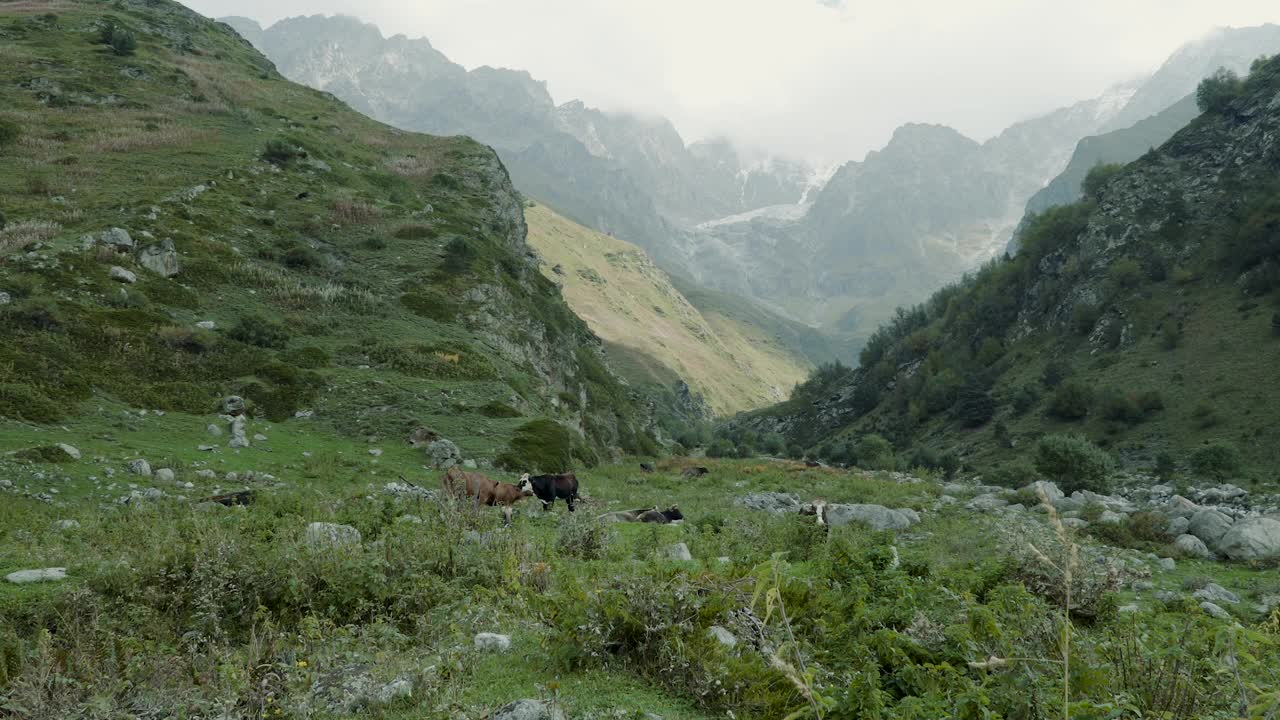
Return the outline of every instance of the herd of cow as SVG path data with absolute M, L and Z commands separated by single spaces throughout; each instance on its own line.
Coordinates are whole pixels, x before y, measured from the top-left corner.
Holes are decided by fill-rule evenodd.
M 442 484 L 446 493 L 456 498 L 466 498 L 478 506 L 495 506 L 501 508 L 506 522 L 510 523 L 517 503 L 528 497 L 537 497 L 541 502 L 544 511 L 550 510 L 557 499 L 563 499 L 571 512 L 575 512 L 575 501 L 580 499 L 578 478 L 572 472 L 536 475 L 523 474 L 515 484 L 496 481 L 480 473 L 466 471 L 454 465 L 446 471 L 442 478 Z M 671 523 L 683 520 L 683 515 L 677 506 L 660 511 L 657 507 L 607 513 L 599 519 L 612 522 L 636 522 Z

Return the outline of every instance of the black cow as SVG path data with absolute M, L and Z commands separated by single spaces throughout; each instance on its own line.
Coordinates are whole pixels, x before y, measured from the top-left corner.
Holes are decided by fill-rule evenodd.
M 649 463 L 641 463 L 639 466 L 642 472 L 649 473 L 655 472 L 655 469 L 653 465 Z
M 655 509 L 642 513 L 638 519 L 642 522 L 657 523 L 664 524 L 683 521 L 684 517 L 678 506 L 673 505 L 666 510 L 660 510 Z
M 580 499 L 579 492 L 579 484 L 575 475 L 570 472 L 559 474 L 548 474 L 531 476 L 527 473 L 522 476 L 521 481 L 527 480 L 531 483 L 534 495 L 542 501 L 544 511 L 550 510 L 556 499 L 564 499 L 570 512 L 575 512 L 574 501 Z
M 681 475 L 685 478 L 697 478 L 709 474 L 710 470 L 705 467 L 697 466 L 699 467 L 690 467 L 685 469 Z

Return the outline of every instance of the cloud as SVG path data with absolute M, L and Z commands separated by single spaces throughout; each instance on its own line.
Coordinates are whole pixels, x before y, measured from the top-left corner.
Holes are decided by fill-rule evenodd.
M 186 4 L 207 15 L 241 14 L 269 23 L 294 14 L 346 13 L 378 24 L 386 34 L 425 36 L 454 60 L 470 67 L 486 64 L 525 69 L 545 81 L 558 103 L 576 98 L 598 107 L 663 114 L 671 118 L 687 140 L 723 133 L 742 143 L 817 160 L 855 159 L 884 144 L 895 126 L 908 121 L 946 123 L 981 141 L 1018 120 L 1098 94 L 1111 84 L 1154 69 L 1172 50 L 1216 25 L 1251 25 L 1280 20 L 1280 5 L 1271 0 L 1125 0 L 1019 0 L 895 0 L 645 0 L 431 0 L 272 0 L 186 0 Z

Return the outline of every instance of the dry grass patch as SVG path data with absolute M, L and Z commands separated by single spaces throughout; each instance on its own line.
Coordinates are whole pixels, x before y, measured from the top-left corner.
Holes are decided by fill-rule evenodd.
M 5 252 L 15 249 L 21 249 L 35 242 L 46 241 L 56 236 L 63 229 L 58 223 L 42 220 L 27 220 L 8 224 L 4 229 L 0 230 L 0 252 Z
M 404 155 L 391 158 L 386 161 L 387 167 L 393 172 L 404 177 L 431 177 L 436 173 L 439 167 L 434 159 L 413 155 Z
M 334 223 L 348 225 L 354 224 L 358 225 L 367 224 L 378 221 L 382 216 L 382 211 L 373 204 L 357 200 L 339 199 L 334 202 L 332 217 Z
M 100 153 L 114 152 L 118 153 L 165 146 L 188 146 L 211 140 L 215 133 L 208 130 L 199 130 L 182 126 L 169 125 L 152 129 L 138 127 L 118 128 L 96 136 L 88 145 L 89 150 Z

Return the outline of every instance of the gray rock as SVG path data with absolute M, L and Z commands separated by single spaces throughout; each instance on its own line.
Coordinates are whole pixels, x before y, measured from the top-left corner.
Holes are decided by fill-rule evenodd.
M 668 547 L 666 550 L 667 557 L 672 560 L 681 561 L 689 561 L 694 560 L 688 547 L 685 543 L 678 543 Z
M 318 522 L 312 522 L 306 529 L 305 538 L 308 545 L 315 547 L 341 547 L 360 544 L 362 537 L 358 529 L 347 525 Z
M 1060 521 L 1064 527 L 1076 529 L 1084 529 L 1089 526 L 1089 522 L 1081 518 L 1075 517 L 1063 517 Z
M 1064 493 L 1060 490 L 1056 484 L 1050 481 L 1040 480 L 1029 484 L 1020 489 L 1020 492 L 1028 493 L 1033 497 L 1040 498 L 1042 494 L 1052 506 L 1057 507 L 1057 504 L 1065 498 Z
M 233 448 L 246 448 L 250 447 L 250 442 L 247 435 L 247 419 L 242 415 L 238 415 L 232 418 L 230 425 L 230 439 L 228 443 L 228 447 Z
M 1190 524 L 1190 518 L 1183 516 L 1175 516 L 1170 518 L 1167 528 L 1167 532 L 1175 537 L 1179 535 L 1185 534 Z
M 1098 522 L 1107 525 L 1118 525 L 1122 523 L 1125 516 L 1107 509 L 1099 515 Z
M 144 459 L 136 459 L 128 464 L 129 471 L 133 474 L 145 477 L 149 477 L 152 476 L 152 470 L 148 461 Z
M 1239 604 L 1240 600 L 1239 596 L 1223 587 L 1215 583 L 1210 583 L 1193 593 L 1193 597 L 1197 599 L 1217 603 Z
M 396 518 L 396 522 L 400 523 L 417 524 L 423 524 L 423 519 L 415 515 L 406 514 Z
M 56 446 L 73 460 L 80 460 L 82 456 L 81 452 L 76 448 L 70 445 L 63 443 L 61 443 Z
M 237 415 L 241 414 L 245 411 L 246 407 L 244 399 L 239 396 L 226 396 L 222 402 L 222 414 L 227 415 Z
M 1193 535 L 1185 534 L 1178 537 L 1173 543 L 1174 547 L 1180 551 L 1185 555 L 1205 559 L 1212 559 L 1212 554 L 1202 540 Z
M 173 470 L 168 468 L 162 468 L 154 471 L 154 477 L 158 482 L 171 483 L 175 481 L 175 474 Z
M 312 696 L 330 712 L 347 714 L 352 713 L 371 702 L 377 691 L 376 683 L 368 666 L 363 664 L 344 667 L 325 673 L 316 680 L 312 688 Z
M 218 476 L 216 472 L 210 469 L 202 469 L 195 472 L 196 477 L 202 480 L 216 480 Z
M 260 433 L 258 433 L 253 436 L 253 440 L 259 442 L 268 442 L 269 438 L 265 435 Z
M 478 469 L 478 463 L 473 459 L 468 458 L 463 461 L 463 468 L 470 470 L 474 470 Z
M 109 271 L 109 276 L 111 280 L 128 284 L 136 283 L 137 279 L 136 274 L 120 266 L 112 266 Z
M 217 326 L 215 322 L 206 320 L 207 321 L 200 321 L 195 324 L 197 328 L 209 331 L 215 330 Z
M 223 432 L 220 426 L 211 423 L 207 427 L 207 432 L 211 435 L 215 437 L 220 437 L 223 433 Z
M 493 716 L 493 720 L 565 720 L 566 716 L 560 709 L 544 701 L 529 699 L 523 699 L 511 703 L 497 710 Z
M 1175 495 L 1166 502 L 1163 508 L 1164 512 L 1172 517 L 1183 517 L 1188 519 L 1201 509 L 1198 505 L 1186 498 L 1180 495 Z
M 474 638 L 474 646 L 476 650 L 488 652 L 500 652 L 504 653 L 510 650 L 511 646 L 511 637 L 508 635 L 484 632 L 486 633 L 478 633 Z
M 898 508 L 894 510 L 906 517 L 913 525 L 921 522 L 920 515 L 914 509 L 908 508 Z
M 736 647 L 738 642 L 737 638 L 727 629 L 718 625 L 716 625 L 709 628 L 708 635 L 724 646 L 731 649 Z
M 398 700 L 412 698 L 413 696 L 413 686 L 412 681 L 406 678 L 400 678 L 379 688 L 375 694 L 375 697 L 378 703 L 384 705 L 389 704 Z
M 111 246 L 119 250 L 125 250 L 132 249 L 135 243 L 128 232 L 122 228 L 114 227 L 99 234 L 96 239 L 98 243 Z
M 1213 602 L 1205 601 L 1199 604 L 1199 607 L 1212 617 L 1222 620 L 1232 620 L 1231 614 Z
M 1127 604 L 1117 608 L 1118 613 L 1123 614 L 1134 614 L 1140 611 L 1140 607 L 1136 604 Z
M 900 512 L 880 505 L 866 504 L 835 504 L 826 506 L 825 519 L 830 526 L 836 527 L 856 522 L 878 531 L 887 530 L 903 530 L 909 528 L 912 523 L 911 519 Z
M 426 452 L 433 466 L 438 469 L 446 469 L 460 463 L 463 455 L 457 445 L 448 439 L 441 438 L 429 443 Z
M 58 531 L 67 531 L 80 528 L 80 524 L 77 520 L 71 519 L 58 520 L 53 524 L 53 528 Z
M 1219 540 L 1215 549 L 1221 554 L 1233 560 L 1260 560 L 1280 557 L 1280 520 L 1267 517 L 1255 517 L 1241 520 L 1233 525 Z
M 760 492 L 745 495 L 735 499 L 734 503 L 739 506 L 754 510 L 763 511 L 779 514 L 791 512 L 799 512 L 801 505 L 799 498 L 795 495 L 789 493 L 771 492 Z
M 18 584 L 24 584 L 61 581 L 67 578 L 65 567 L 52 567 L 54 568 L 34 569 L 14 572 L 6 575 L 6 580 L 11 583 Z
M 0 291 L 0 306 L 7 305 L 12 302 L 12 298 L 9 292 Z
M 1210 548 L 1216 550 L 1217 543 L 1227 532 L 1231 528 L 1232 520 L 1224 514 L 1215 510 L 1207 509 L 1202 509 L 1191 517 L 1187 532 L 1202 540 Z
M 180 271 L 179 257 L 172 240 L 166 239 L 160 243 L 147 246 L 139 253 L 138 260 L 142 267 L 156 274 L 166 278 L 178 275 Z
M 971 510 L 984 511 L 994 510 L 1008 505 L 1008 501 L 994 493 L 985 493 L 974 498 L 967 503 L 965 507 Z
M 1158 564 L 1164 571 L 1172 571 L 1176 569 L 1176 561 L 1170 557 L 1166 557 L 1158 560 Z
M 369 455 L 376 458 L 381 456 L 384 452 L 378 448 L 372 448 L 368 450 Z

